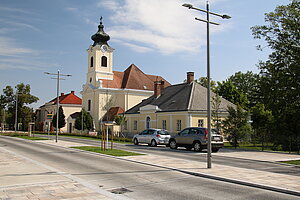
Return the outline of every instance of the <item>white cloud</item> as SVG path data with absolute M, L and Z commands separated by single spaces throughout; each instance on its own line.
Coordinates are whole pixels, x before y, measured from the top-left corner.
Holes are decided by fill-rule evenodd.
M 23 47 L 14 39 L 13 39 L 6 37 L 0 36 L 0 70 L 14 69 L 31 70 L 39 70 L 43 69 L 43 66 L 46 66 L 44 62 L 40 61 L 39 60 L 39 52 L 35 50 L 28 48 Z
M 69 7 L 65 8 L 66 10 L 71 11 L 77 11 L 79 9 L 77 8 L 72 7 Z
M 34 14 L 32 12 L 22 9 L 16 8 L 4 7 L 0 7 L 0 11 L 7 12 L 15 12 L 27 14 Z
M 129 47 L 133 50 L 137 52 L 143 53 L 153 51 L 153 49 L 148 47 L 140 46 L 132 43 L 128 43 L 117 39 L 115 39 L 114 42 L 121 43 L 124 45 Z
M 26 28 L 31 29 L 35 31 L 38 31 L 39 33 L 40 29 L 32 25 L 25 23 L 17 22 L 5 19 L 6 20 L 2 19 L 2 21 L 0 18 L 0 22 L 4 23 L 10 26 L 10 27 L 14 27 L 15 29 L 19 29 Z
M 122 4 L 117 0 L 103 0 L 98 3 L 98 7 L 104 7 L 108 9 L 113 13 L 110 19 L 113 22 L 113 26 L 106 30 L 112 37 L 121 41 L 128 46 L 128 43 L 133 43 L 138 46 L 153 49 L 158 49 L 161 53 L 170 54 L 180 52 L 197 52 L 202 45 L 206 44 L 206 24 L 195 21 L 194 18 L 196 16 L 205 18 L 205 15 L 182 7 L 184 0 L 173 1 L 175 0 L 153 0 L 149 1 L 141 0 L 124 0 Z M 218 27 L 212 27 L 212 32 L 218 32 L 223 30 L 227 26 L 222 26 Z M 193 0 L 188 1 L 196 6 L 203 6 L 204 4 L 199 5 L 199 1 Z M 223 0 L 215 0 L 210 3 L 216 3 Z

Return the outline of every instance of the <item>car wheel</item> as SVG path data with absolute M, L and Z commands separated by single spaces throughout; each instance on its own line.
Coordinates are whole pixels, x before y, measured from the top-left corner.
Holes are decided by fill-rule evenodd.
M 171 140 L 169 143 L 170 148 L 173 149 L 177 149 L 177 145 L 175 140 Z
M 157 146 L 157 144 L 155 140 L 153 139 L 151 142 L 151 147 L 153 147 Z
M 212 151 L 214 153 L 218 152 L 219 150 L 219 148 L 213 148 Z
M 134 140 L 134 145 L 138 145 L 139 143 L 136 137 Z
M 201 143 L 199 142 L 194 142 L 193 149 L 194 147 L 194 151 L 198 152 L 202 151 Z

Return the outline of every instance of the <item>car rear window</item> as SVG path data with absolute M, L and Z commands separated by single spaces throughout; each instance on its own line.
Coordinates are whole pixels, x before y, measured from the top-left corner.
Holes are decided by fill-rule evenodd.
M 163 135 L 170 135 L 169 132 L 165 131 L 161 130 L 163 131 L 158 131 L 158 134 Z
M 215 129 L 211 129 L 211 133 L 214 134 L 220 135 L 220 133 Z

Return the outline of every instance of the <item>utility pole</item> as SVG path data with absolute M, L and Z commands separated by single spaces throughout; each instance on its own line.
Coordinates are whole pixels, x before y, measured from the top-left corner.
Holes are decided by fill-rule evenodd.
M 65 74 L 60 74 L 60 73 L 59 69 L 57 73 L 53 73 L 45 72 L 44 73 L 48 75 L 54 75 L 58 77 L 56 78 L 50 78 L 52 79 L 56 79 L 57 81 L 57 100 L 56 105 L 57 103 L 57 109 L 56 113 L 57 117 L 56 122 L 56 143 L 58 140 L 58 130 L 59 114 L 59 81 L 62 80 L 66 80 L 62 78 L 59 77 L 62 76 L 66 76 L 68 77 L 73 75 Z
M 193 5 L 185 3 L 181 6 L 187 7 L 189 9 L 193 9 L 202 12 L 206 13 L 206 20 L 205 20 L 197 18 L 194 19 L 203 22 L 207 24 L 207 79 L 208 83 L 207 94 L 207 111 L 208 135 L 207 154 L 207 168 L 212 168 L 211 153 L 212 149 L 211 142 L 211 103 L 210 98 L 211 100 L 210 94 L 211 90 L 211 86 L 210 79 L 211 81 L 210 70 L 210 32 L 209 27 L 210 29 L 210 24 L 216 25 L 220 25 L 218 23 L 212 22 L 210 21 L 209 16 L 212 15 L 223 18 L 224 19 L 228 19 L 232 18 L 228 15 L 223 14 L 223 15 L 212 12 L 209 9 L 209 1 L 207 1 L 206 6 L 206 10 L 194 7 Z

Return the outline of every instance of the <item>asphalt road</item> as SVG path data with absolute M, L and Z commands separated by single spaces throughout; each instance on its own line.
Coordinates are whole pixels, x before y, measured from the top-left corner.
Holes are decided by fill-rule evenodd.
M 256 160 L 246 159 L 229 157 L 223 156 L 219 156 L 218 153 L 212 153 L 212 161 L 214 164 L 218 164 L 242 168 L 259 170 L 260 171 L 264 171 L 276 173 L 285 174 L 296 176 L 300 176 L 300 167 L 296 166 L 289 166 L 278 163 Z M 147 154 L 148 153 L 167 156 L 177 158 L 189 160 L 194 160 L 192 161 L 198 160 L 206 163 L 207 158 L 206 156 L 206 152 L 200 152 L 188 151 L 184 148 L 176 149 L 178 150 L 173 150 L 167 147 L 163 146 L 151 147 L 147 145 L 139 145 L 114 143 L 114 146 L 120 149 L 130 151 L 135 151 Z M 69 141 L 74 142 L 81 143 L 85 145 L 90 145 L 97 146 L 101 145 L 99 141 L 85 139 L 81 139 L 68 137 L 59 137 L 59 140 Z M 219 151 L 226 151 L 224 148 Z
M 259 189 L 223 182 L 207 179 L 186 174 L 176 171 L 132 162 L 99 154 L 97 155 L 72 149 L 62 148 L 30 141 L 7 137 L 0 137 L 0 146 L 8 150 L 58 170 L 60 172 L 71 175 L 87 182 L 98 186 L 107 191 L 113 191 L 116 189 L 125 188 L 127 192 L 116 195 L 119 197 L 126 197 L 134 199 L 212 199 L 260 199 L 265 200 L 272 199 L 300 199 L 298 197 Z

